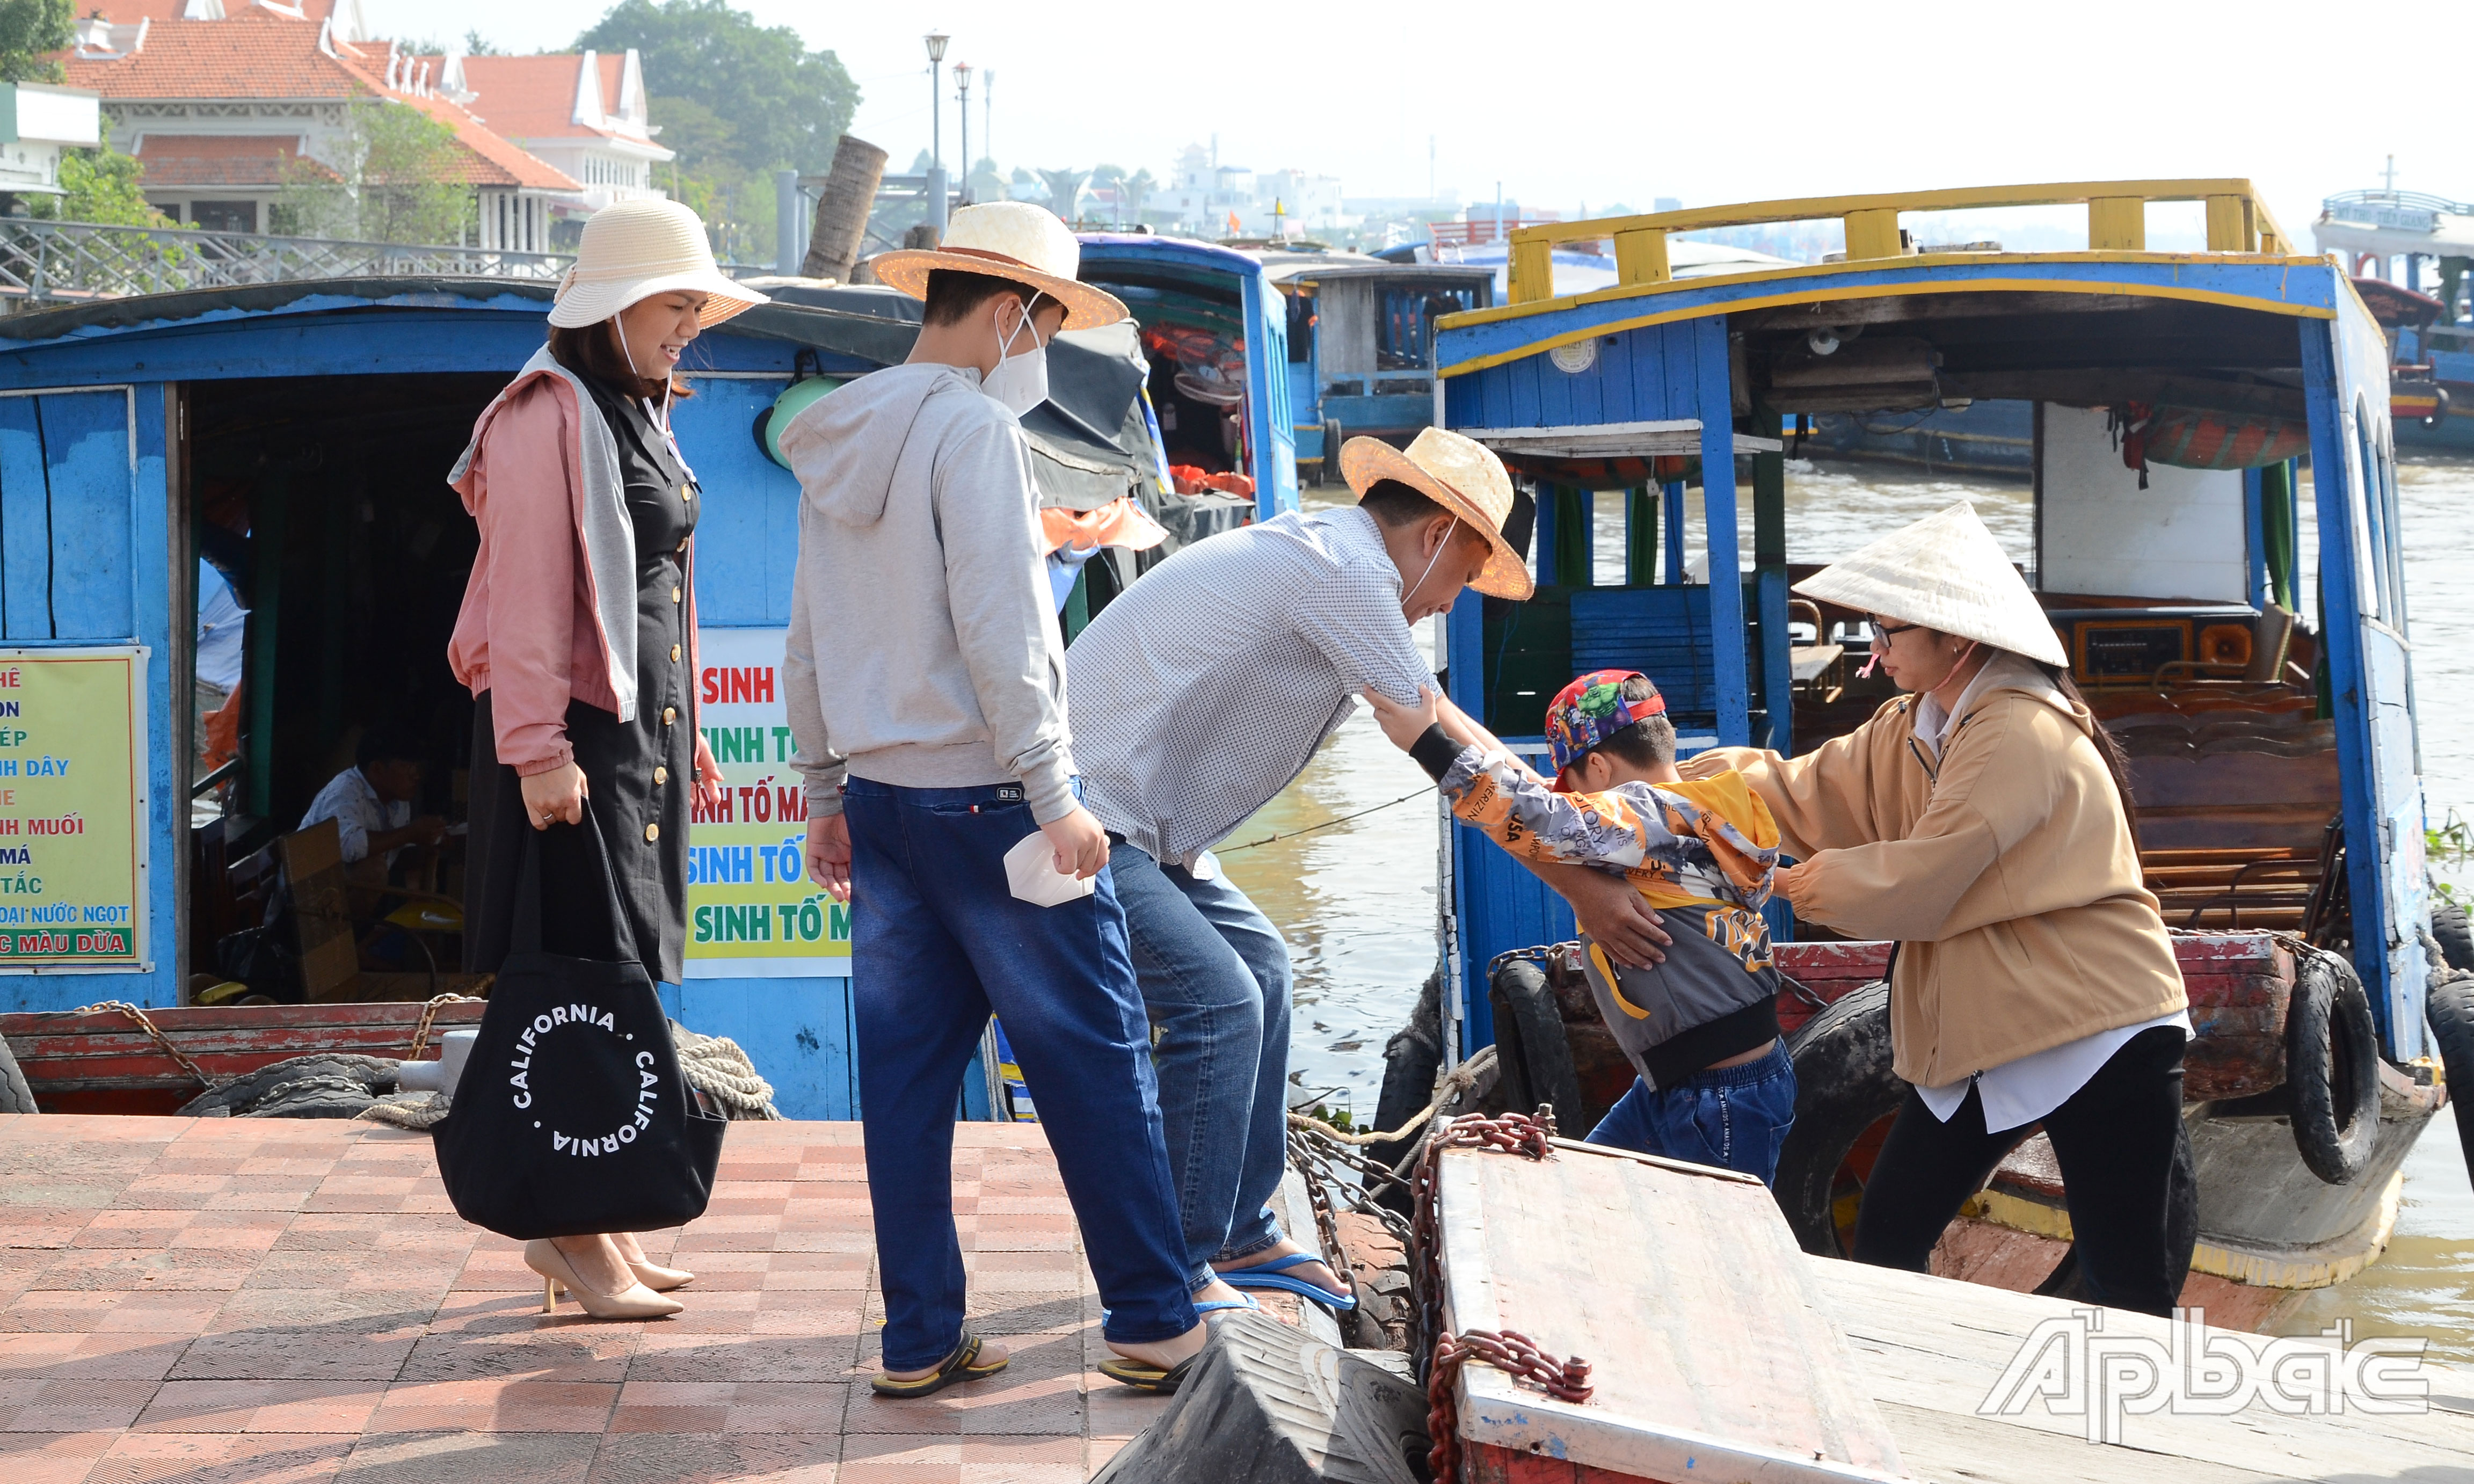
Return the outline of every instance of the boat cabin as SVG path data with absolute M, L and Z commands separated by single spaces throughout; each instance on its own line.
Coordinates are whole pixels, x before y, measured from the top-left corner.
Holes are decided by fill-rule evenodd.
M 1483 265 L 1391 262 L 1356 255 L 1324 253 L 1276 256 L 1270 263 L 1270 275 L 1287 296 L 1291 405 L 1300 478 L 1322 482 L 1338 479 L 1337 450 L 1349 436 L 1369 435 L 1402 444 L 1434 422 L 1432 337 L 1435 322 L 1445 315 L 1492 305 L 1494 271 Z
M 1466 594 L 1446 620 L 1447 681 L 1454 699 L 1510 742 L 1540 753 L 1543 704 L 1572 674 L 1613 665 L 1645 670 L 1665 692 L 1684 750 L 1750 743 L 1797 754 L 1855 729 L 1893 692 L 1860 676 L 1868 617 L 1796 597 L 1790 585 L 1829 557 L 1788 515 L 1798 426 L 1823 414 L 1882 418 L 2010 402 L 2025 434 L 2032 520 L 2005 538 L 2071 654 L 2073 677 L 2130 751 L 2146 872 L 2172 928 L 2278 928 L 2348 949 L 2370 996 L 2389 1057 L 2410 1059 L 2421 1050 L 2427 886 L 2386 340 L 2341 268 L 2297 253 L 2244 181 L 2184 181 L 2009 187 L 1783 202 L 1524 228 L 1512 234 L 1510 303 L 1444 318 L 1435 339 L 1444 424 L 1494 447 L 1535 499 L 1536 597 L 1520 604 Z M 1467 1050 L 1492 1039 L 1487 969 L 1494 956 L 1573 935 L 1564 904 L 1501 853 L 1456 827 L 1447 896 Z M 1833 219 L 1844 225 L 1843 257 L 1681 279 L 1669 272 L 1669 232 Z M 1902 214 L 2084 204 L 2091 246 L 2079 252 L 1916 249 Z M 1559 243 L 1607 241 L 1619 276 L 1613 287 L 1556 297 L 1549 275 Z M 2206 251 L 2147 252 L 2145 212 L 2155 202 L 2203 202 Z M 2303 570 L 2299 534 L 2304 465 L 2319 539 L 2316 571 Z M 1873 517 L 1868 540 L 1956 497 Z M 1827 936 L 1773 906 L 1778 937 Z
M 220 985 L 223 1000 L 408 1001 L 473 985 L 460 969 L 460 855 L 452 835 L 421 879 L 381 893 L 297 827 L 313 799 L 376 727 L 404 740 L 422 763 L 415 814 L 464 818 L 473 705 L 445 661 L 478 534 L 446 478 L 483 406 L 544 342 L 549 284 L 425 279 L 297 282 L 113 301 L 0 320 L 0 696 L 23 747 L 0 828 L 33 888 L 9 898 L 0 1011 L 56 1010 L 109 1000 L 175 1008 Z M 699 822 L 688 983 L 662 990 L 681 1020 L 749 1046 L 793 1108 L 821 1117 L 848 1107 L 846 938 L 791 878 L 738 866 L 799 827 L 775 680 L 796 551 L 796 481 L 765 458 L 749 428 L 797 376 L 861 374 L 907 355 L 913 329 L 861 313 L 778 304 L 749 311 L 702 335 L 689 356 L 693 398 L 676 404 L 676 426 L 706 492 L 697 542 L 705 722 L 734 790 L 725 818 Z M 202 581 L 246 611 L 237 687 L 206 718 L 197 675 Z M 29 821 L 84 815 L 83 833 L 34 835 Z M 96 684 L 79 667 L 125 677 Z

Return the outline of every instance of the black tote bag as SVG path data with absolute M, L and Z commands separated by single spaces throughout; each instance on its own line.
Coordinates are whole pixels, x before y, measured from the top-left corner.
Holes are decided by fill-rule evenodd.
M 433 1130 L 441 1176 L 457 1213 L 464 1221 L 519 1240 L 672 1228 L 700 1217 L 707 1205 L 727 1125 L 685 1082 L 655 987 L 641 962 L 582 960 L 541 952 L 541 883 L 539 832 L 527 831 L 517 881 L 512 950 L 497 973 L 471 1057 L 453 1092 L 449 1115 Z M 628 942 L 605 843 L 589 815 L 582 828 L 600 867 L 615 942 Z

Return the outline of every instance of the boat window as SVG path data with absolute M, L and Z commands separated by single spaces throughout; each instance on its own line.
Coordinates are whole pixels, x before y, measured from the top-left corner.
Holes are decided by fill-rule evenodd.
M 2403 535 L 2400 499 L 2392 423 L 2383 418 L 2378 437 L 2380 483 L 2385 528 L 2389 538 L 2386 554 L 2391 605 L 2388 621 L 2402 635 L 2408 632 L 2408 603 L 2402 558 Z
M 2370 584 L 2363 596 L 2365 605 L 2364 611 L 2387 622 L 2394 612 L 2387 499 L 2384 492 L 2381 460 L 2374 447 L 2375 429 L 2366 400 L 2358 396 L 2355 420 L 2356 456 L 2354 490 L 2356 520 L 2366 524 L 2367 548 L 2359 577 Z
M 1443 289 L 1415 286 L 1385 288 L 1382 294 L 1382 312 L 1378 320 L 1377 369 L 1381 371 L 1422 371 L 1431 365 L 1432 327 L 1436 318 L 1475 307 L 1473 287 Z

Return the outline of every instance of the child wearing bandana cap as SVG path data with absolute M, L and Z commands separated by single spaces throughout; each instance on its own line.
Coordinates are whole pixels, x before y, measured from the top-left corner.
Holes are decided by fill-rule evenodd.
M 1770 1181 L 1793 1114 L 1796 1079 L 1778 1031 L 1774 998 L 1780 986 L 1762 916 L 1779 857 L 1779 831 L 1766 806 L 1736 771 L 1686 782 L 1675 767 L 1675 733 L 1656 686 L 1639 672 L 1605 669 L 1575 678 L 1550 703 L 1545 722 L 1555 777 L 1541 778 L 1492 738 L 1434 706 L 1404 707 L 1369 693 L 1384 731 L 1435 777 L 1457 816 L 1524 860 L 1589 865 L 1624 875 L 1663 917 L 1674 941 L 1663 963 L 1644 968 L 1615 964 L 1581 925 L 1586 972 L 1602 1016 L 1638 1073 L 1635 1085 L 1589 1136 L 1589 1142 L 1735 1170 Z

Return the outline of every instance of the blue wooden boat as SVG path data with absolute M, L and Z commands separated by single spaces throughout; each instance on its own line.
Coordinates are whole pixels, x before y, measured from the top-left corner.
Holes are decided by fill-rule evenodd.
M 1467 594 L 1447 617 L 1448 685 L 1455 701 L 1517 748 L 1542 754 L 1541 708 L 1569 675 L 1606 666 L 1642 669 L 1664 690 L 1685 749 L 1748 743 L 1799 753 L 1857 726 L 1889 692 L 1806 662 L 1834 638 L 1861 645 L 1864 617 L 1794 601 L 1781 429 L 1810 414 L 1892 419 L 1960 401 L 2029 403 L 2038 516 L 2032 575 L 2083 687 L 2132 752 L 2147 873 L 2173 927 L 2210 935 L 2184 962 L 2253 965 L 2208 991 L 2202 1036 L 2252 1035 L 2201 1133 L 2203 1254 L 2214 1243 L 2226 1282 L 2291 1292 L 2357 1269 L 2385 1244 L 2400 1159 L 2438 1104 L 2424 1030 L 2431 918 L 2386 341 L 2340 267 L 2297 253 L 2242 180 L 2002 187 L 1783 202 L 1524 228 L 1512 234 L 1510 304 L 1444 319 L 1435 341 L 1445 425 L 1493 446 L 1538 497 L 1538 596 L 1521 605 Z M 2286 1083 L 2284 994 L 2264 929 L 2309 936 L 2344 953 L 2368 995 L 2383 1099 L 2375 1157 L 2346 1184 L 2313 1175 L 2254 1095 Z M 1446 860 L 1447 1059 L 1496 1040 L 1502 958 L 1575 936 L 1565 904 L 1488 842 L 1456 826 Z M 2093 247 L 2080 253 L 1914 252 L 1903 212 L 2085 203 Z M 1681 278 L 1669 273 L 1669 232 L 1835 218 L 1845 224 L 1846 260 Z M 1773 903 L 1782 963 L 1808 983 L 1787 1024 L 1880 969 L 1879 946 L 1823 942 Z M 1559 241 L 1611 237 L 1620 282 L 1593 293 L 1554 297 L 1548 265 Z M 2296 572 L 2290 457 L 2307 430 L 2320 530 L 2354 533 L 2322 544 L 2317 573 Z M 1625 580 L 1599 586 L 1589 557 L 1590 491 L 1625 490 Z M 2147 252 L 2144 209 L 2153 201 L 2205 202 L 2206 252 Z M 2057 1187 L 2022 1172 L 2001 1231 L 2050 1243 Z M 1862 1127 L 1847 1130 L 1815 1198 L 1851 1214 L 1865 1160 Z M 2108 409 L 2148 426 L 2151 469 L 2127 467 Z M 2316 584 L 2329 617 L 2296 632 L 2286 616 Z M 1708 518 L 1685 526 L 1686 480 L 1701 484 Z M 1825 1204 L 1804 1229 L 1826 1249 L 1834 1212 Z M 1738 547 L 1738 509 L 1750 499 L 1752 550 Z
M 114 301 L 0 321 L 0 1006 L 16 1036 L 76 1028 L 60 1011 L 109 1000 L 170 1009 L 224 977 L 215 944 L 259 918 L 232 900 L 230 867 L 292 827 L 318 788 L 349 763 L 358 727 L 394 724 L 421 739 L 432 762 L 424 811 L 460 818 L 472 712 L 444 657 L 477 537 L 445 477 L 481 407 L 544 341 L 549 284 L 392 278 L 298 282 Z M 796 483 L 762 445 L 765 415 L 793 381 L 844 379 L 906 358 L 916 334 L 915 308 L 857 289 L 764 305 L 707 331 L 692 349 L 675 424 L 706 490 L 698 544 L 703 721 L 733 790 L 728 811 L 694 824 L 687 982 L 661 987 L 677 1019 L 745 1046 L 790 1117 L 855 1117 L 847 974 L 848 913 L 798 880 L 794 841 L 804 831 L 776 676 L 797 547 Z M 1135 497 L 1190 540 L 1209 523 L 1295 505 L 1285 422 L 1259 418 L 1258 499 L 1157 499 L 1161 455 L 1135 394 L 1146 372 L 1129 329 L 1060 346 L 1053 400 L 1030 416 L 1044 503 L 1086 510 L 1103 498 Z M 237 763 L 209 780 L 190 746 L 197 572 L 202 554 L 231 572 L 250 611 Z M 1284 405 L 1277 293 L 1242 255 L 1145 241 L 1095 252 L 1171 281 L 1227 291 L 1240 339 L 1271 348 L 1250 407 Z M 173 1035 L 238 1034 L 271 1056 L 291 1025 L 330 1022 L 276 1005 L 184 1009 Z M 422 999 L 434 985 L 416 959 L 400 976 L 363 972 L 322 1001 Z M 105 691 L 60 690 L 74 664 L 109 669 Z M 990 1078 L 973 1077 L 961 1112 L 991 1116 Z M 433 945 L 449 970 L 457 943 L 447 934 Z
M 1256 517 L 1267 518 L 1298 505 L 1297 436 L 1291 422 L 1290 326 L 1286 304 L 1258 254 L 1197 240 L 1127 233 L 1083 234 L 1079 278 L 1105 288 L 1125 303 L 1140 327 L 1144 353 L 1152 365 L 1147 393 L 1167 465 L 1196 469 L 1210 476 L 1241 475 L 1249 485 Z

